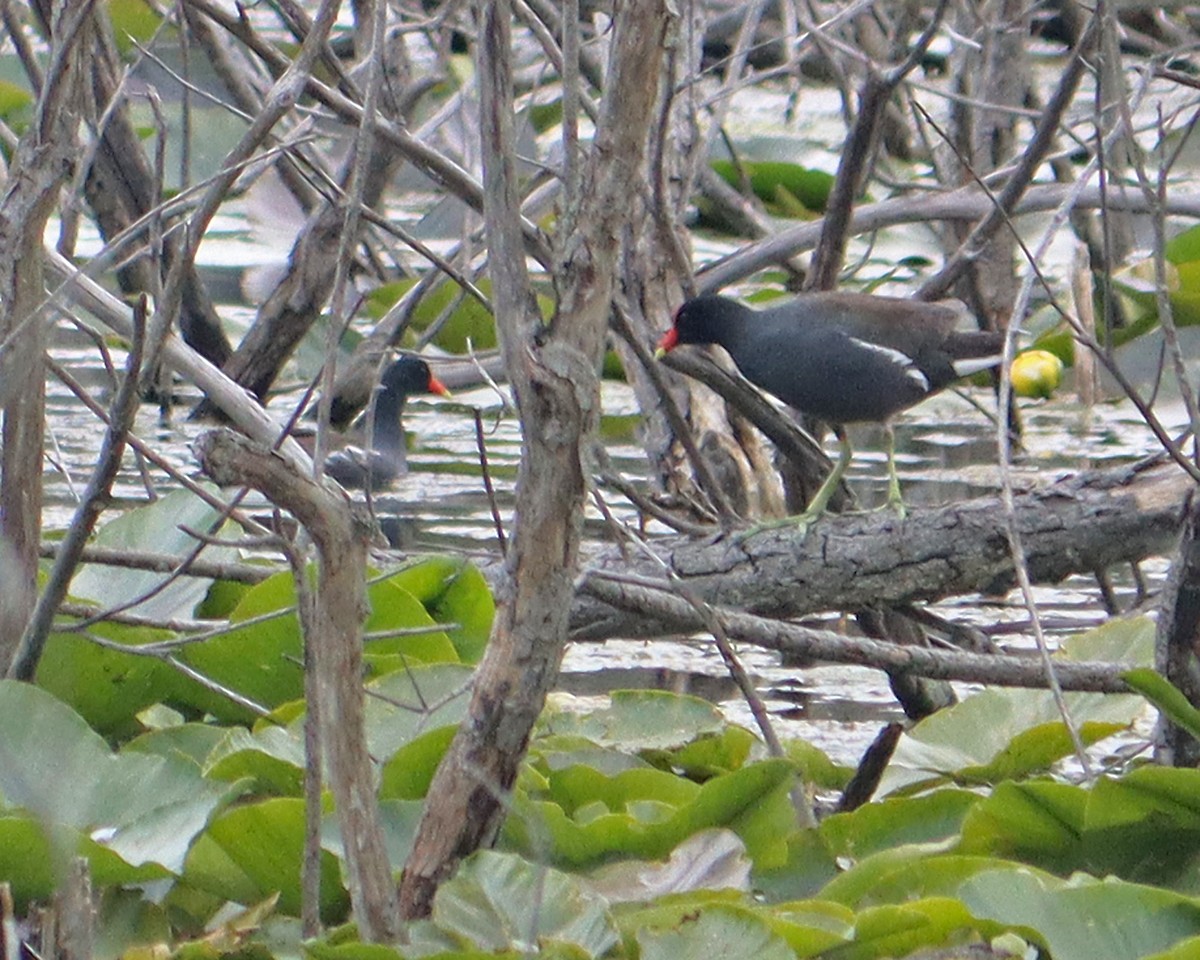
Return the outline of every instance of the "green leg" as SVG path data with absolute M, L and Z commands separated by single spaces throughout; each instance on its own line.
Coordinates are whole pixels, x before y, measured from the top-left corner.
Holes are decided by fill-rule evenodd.
M 905 519 L 906 511 L 902 498 L 898 476 L 895 464 L 895 440 L 893 426 L 889 423 L 885 423 L 887 450 L 887 458 L 889 482 L 888 487 L 888 505 L 895 510 L 900 519 Z
M 812 499 L 806 510 L 800 517 L 809 518 L 814 520 L 825 513 L 829 502 L 839 485 L 852 459 L 853 452 L 844 428 L 838 425 L 834 430 L 839 442 L 839 456 L 833 468 Z
M 786 526 L 796 526 L 803 535 L 807 528 L 825 513 L 829 502 L 840 483 L 852 459 L 853 451 L 843 426 L 836 426 L 834 430 L 839 442 L 839 456 L 830 473 L 823 482 L 806 509 L 802 514 L 762 522 L 737 535 L 735 542 L 740 541 L 761 532 Z

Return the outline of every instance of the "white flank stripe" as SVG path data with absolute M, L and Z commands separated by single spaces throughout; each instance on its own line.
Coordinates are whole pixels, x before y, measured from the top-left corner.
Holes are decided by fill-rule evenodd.
M 1003 358 L 998 354 L 990 357 L 960 359 L 953 363 L 956 374 L 960 377 L 968 376 L 974 373 L 997 366 Z
M 851 343 L 885 357 L 903 369 L 904 374 L 912 379 L 926 392 L 930 389 L 929 381 L 922 371 L 913 365 L 912 358 L 902 351 L 852 337 L 848 338 Z

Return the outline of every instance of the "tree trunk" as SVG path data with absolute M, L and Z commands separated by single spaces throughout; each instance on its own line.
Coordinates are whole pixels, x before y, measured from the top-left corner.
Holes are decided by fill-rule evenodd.
M 162 200 L 152 167 L 123 102 L 105 115 L 121 88 L 123 72 L 106 14 L 95 15 L 89 38 L 87 88 L 89 107 L 94 117 L 105 116 L 105 124 L 85 181 L 86 196 L 105 241 L 113 240 L 156 207 Z M 181 305 L 180 328 L 184 341 L 213 364 L 222 365 L 232 351 L 214 308 L 192 264 L 187 265 L 186 282 L 187 291 Z M 124 265 L 116 274 L 122 291 L 156 295 L 162 278 L 180 251 L 179 239 L 170 235 L 163 240 L 163 261 L 158 264 L 148 251 Z M 44 25 L 48 20 L 49 0 L 35 0 L 34 7 Z
M 1159 672 L 1184 693 L 1193 706 L 1200 706 L 1200 672 L 1197 667 L 1197 657 L 1200 653 L 1200 499 L 1193 497 L 1188 507 L 1178 548 L 1162 593 L 1157 625 L 1155 665 Z M 1195 737 L 1162 715 L 1156 733 L 1156 761 L 1169 765 L 1192 768 L 1200 762 L 1200 744 Z
M 525 251 L 520 227 L 513 131 L 508 2 L 497 0 L 481 4 L 479 65 L 487 225 L 496 309 L 504 354 L 523 427 L 523 451 L 516 492 L 517 527 L 508 552 L 494 633 L 476 679 L 468 712 L 428 792 L 425 813 L 400 886 L 401 911 L 408 919 L 429 914 L 436 889 L 463 857 L 495 837 L 533 725 L 556 678 L 565 643 L 582 529 L 590 444 L 595 440 L 599 419 L 599 370 L 612 297 L 619 245 L 629 213 L 625 201 L 645 179 L 643 156 L 659 87 L 659 70 L 669 10 L 660 0 L 635 0 L 620 6 L 613 29 L 608 84 L 592 147 L 582 170 L 579 196 L 567 196 L 562 228 L 560 299 L 554 320 L 547 329 L 536 311 L 525 270 Z
M 204 471 L 220 485 L 247 485 L 259 490 L 272 502 L 293 513 L 312 538 L 319 555 L 310 637 L 304 645 L 312 659 L 304 668 L 314 674 L 322 753 L 326 756 L 344 852 L 346 880 L 360 937 L 367 942 L 389 942 L 399 933 L 396 904 L 375 789 L 374 772 L 366 744 L 363 685 L 362 626 L 366 616 L 366 561 L 371 522 L 360 507 L 352 506 L 343 495 L 317 483 L 274 454 L 228 429 L 203 434 L 194 445 Z
M 43 271 L 43 235 L 61 184 L 69 178 L 75 150 L 80 73 L 85 62 L 77 39 L 88 31 L 75 29 L 89 7 L 85 0 L 65 0 L 54 10 L 50 67 L 44 79 L 34 122 L 19 143 L 0 202 L 0 342 L 11 344 L 11 352 L 0 358 L 1 403 L 3 411 L 2 448 L 0 452 L 0 547 L 6 551 L 4 584 L 0 588 L 0 666 L 6 671 L 33 607 L 41 526 L 43 449 L 45 416 L 45 371 L 43 359 L 47 344 L 47 320 L 40 312 L 45 298 Z M 69 48 L 60 47 L 59 34 L 65 35 Z

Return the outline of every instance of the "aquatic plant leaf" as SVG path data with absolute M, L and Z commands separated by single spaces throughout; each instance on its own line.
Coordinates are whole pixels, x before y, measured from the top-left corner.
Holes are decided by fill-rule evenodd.
M 432 921 L 439 927 L 482 948 L 493 950 L 535 951 L 540 945 L 555 941 L 576 945 L 588 956 L 599 957 L 617 944 L 617 933 L 603 898 L 585 891 L 573 878 L 556 870 L 530 863 L 514 855 L 482 850 L 465 861 L 455 876 L 440 887 L 434 899 Z
M 231 782 L 242 780 L 252 784 L 251 790 L 257 795 L 302 796 L 305 764 L 305 749 L 300 730 L 265 723 L 252 732 L 240 727 L 230 728 L 208 757 L 205 774 L 213 779 Z
M 547 710 L 538 721 L 537 734 L 584 737 L 598 744 L 633 752 L 651 750 L 677 750 L 703 736 L 718 734 L 726 727 L 723 716 L 715 706 L 697 697 L 656 690 L 619 690 L 611 692 L 609 708 L 584 713 L 564 710 Z
M 1170 239 L 1163 247 L 1163 253 L 1166 260 L 1173 264 L 1180 264 L 1188 262 L 1200 261 L 1200 225 L 1180 232 Z
M 1145 697 L 1175 724 L 1188 732 L 1195 738 L 1200 739 L 1200 712 L 1188 700 L 1185 694 L 1159 673 L 1151 668 L 1139 668 L 1122 674 L 1122 679 Z
M 106 898 L 113 896 L 119 886 L 144 884 L 169 878 L 172 874 L 161 866 L 151 863 L 134 867 L 81 832 L 69 828 L 48 825 L 45 821 L 22 813 L 0 816 L 0 880 L 10 889 L 18 915 L 24 915 L 35 901 L 45 903 L 61 888 L 64 875 L 73 856 L 87 858 L 93 890 L 104 892 Z
M 853 940 L 839 951 L 837 956 L 852 960 L 873 960 L 877 958 L 906 956 L 918 950 L 943 947 L 948 943 L 986 940 L 979 930 L 980 926 L 997 933 L 1001 926 L 993 923 L 981 923 L 956 899 L 948 897 L 929 897 L 897 905 L 889 904 L 865 909 L 856 915 Z
M 703 735 L 676 750 L 661 752 L 647 751 L 643 754 L 652 762 L 660 762 L 663 767 L 673 769 L 692 779 L 699 781 L 740 768 L 749 760 L 753 750 L 761 742 L 748 729 L 729 723 L 716 735 Z
M 818 828 L 832 854 L 846 862 L 855 862 L 882 850 L 902 845 L 936 842 L 957 837 L 969 812 L 982 798 L 977 794 L 963 790 L 943 789 L 928 795 L 914 798 L 889 798 L 879 802 L 867 804 L 851 812 L 833 814 L 823 819 Z
M 824 751 L 804 740 L 792 739 L 784 742 L 785 755 L 796 765 L 800 777 L 803 782 L 814 787 L 842 791 L 856 771 L 851 767 L 834 763 Z
M 1069 872 L 1074 869 L 1085 869 L 1082 838 L 1086 827 L 1088 793 L 1079 787 L 1047 780 L 1022 783 L 1002 783 L 972 809 L 964 821 L 960 849 L 961 853 L 987 855 L 1022 861 L 1052 871 Z
M 477 663 L 489 638 L 495 611 L 495 604 L 487 581 L 476 567 L 465 560 L 448 556 L 432 556 L 407 565 L 382 582 L 402 587 L 425 607 L 433 621 L 450 625 L 445 633 L 463 663 Z
M 244 904 L 257 903 L 278 891 L 280 911 L 293 916 L 299 916 L 301 899 L 300 882 L 305 830 L 304 801 L 291 798 L 276 798 L 233 808 L 215 819 L 189 852 L 183 874 L 186 883 L 225 899 Z M 340 881 L 336 858 L 324 849 L 321 855 L 319 902 L 322 919 L 329 924 L 344 919 L 349 909 L 349 896 Z
M 1004 783 L 972 809 L 963 826 L 961 851 L 1017 859 L 1062 875 L 1081 870 L 1098 876 L 1115 875 L 1129 881 L 1146 882 L 1190 892 L 1200 891 L 1197 869 L 1200 857 L 1200 771 L 1148 766 L 1136 769 L 1119 778 L 1101 777 L 1091 789 L 1047 781 L 1021 784 Z
M 469 563 L 462 563 L 457 572 L 445 585 L 444 590 L 436 597 L 425 603 L 436 622 L 457 625 L 447 629 L 446 633 L 462 662 L 470 664 L 478 663 L 490 638 L 495 612 L 495 603 L 489 584 L 479 569 Z
M 175 726 L 149 731 L 128 742 L 122 749 L 124 753 L 138 752 L 156 755 L 185 758 L 195 764 L 198 769 L 204 768 L 212 751 L 226 736 L 227 731 L 219 726 L 201 723 L 183 723 Z
M 991 688 L 975 694 L 921 721 L 902 737 L 879 789 L 880 796 L 899 791 L 912 792 L 951 782 L 994 783 L 1042 772 L 1074 749 L 1050 692 Z M 1093 659 L 1137 665 L 1147 663 L 1152 655 L 1153 623 L 1142 617 L 1113 621 L 1065 640 L 1060 655 L 1072 659 Z M 1140 697 L 1131 694 L 1068 693 L 1064 699 L 1085 744 L 1090 744 L 1132 723 L 1145 707 Z
M 295 606 L 295 587 L 290 573 L 280 573 L 250 588 L 231 615 L 235 628 L 182 651 L 179 656 L 203 675 L 270 709 L 303 697 L 303 643 Z M 370 612 L 363 629 L 368 633 L 422 629 L 420 633 L 367 640 L 363 648 L 375 670 L 398 669 L 422 660 L 457 661 L 457 653 L 445 632 L 435 629 L 437 624 L 423 604 L 392 577 L 368 585 Z M 228 722 L 250 723 L 257 717 L 253 712 L 192 681 L 183 681 L 183 703 Z
M 496 347 L 498 343 L 493 316 L 474 296 L 467 294 L 457 283 L 447 280 L 423 295 L 413 311 L 411 325 L 414 331 L 423 333 L 436 323 L 441 324 L 432 342 L 447 353 L 464 355 L 471 349 L 484 350 Z M 367 296 L 367 313 L 378 320 L 416 284 L 414 279 L 404 279 L 376 287 Z M 481 277 L 477 285 L 486 297 L 491 293 L 490 280 Z
M 438 728 L 457 725 L 465 715 L 469 699 L 469 683 L 473 674 L 471 668 L 458 664 L 416 664 L 407 670 L 386 675 L 370 682 L 367 689 L 373 694 L 366 699 L 365 714 L 368 751 L 378 760 L 385 761 L 420 735 Z
M 754 879 L 756 887 L 766 902 L 774 904 L 814 897 L 826 884 L 839 875 L 845 865 L 838 861 L 825 838 L 817 829 L 792 831 L 780 845 L 783 851 L 782 860 L 769 868 L 756 871 Z
M 365 943 L 357 940 L 344 943 L 330 943 L 318 940 L 305 942 L 304 953 L 314 960 L 403 960 L 410 955 L 407 950 L 404 954 L 391 947 L 381 944 Z
M 458 662 L 458 653 L 446 632 L 437 629 L 438 621 L 421 601 L 391 579 L 370 585 L 368 596 L 372 611 L 364 626 L 366 633 L 384 632 L 390 630 L 411 630 L 424 628 L 430 631 L 367 639 L 363 655 L 372 657 L 372 665 L 377 672 L 392 663 L 392 669 L 403 669 L 404 665 L 414 662 Z
M 189 490 L 179 488 L 154 501 L 124 512 L 102 526 L 94 538 L 95 545 L 118 550 L 132 550 L 177 557 L 181 561 L 195 549 L 197 540 L 184 529 L 207 530 L 221 517 L 217 510 Z M 131 602 L 149 593 L 154 593 L 131 609 L 138 614 L 159 619 L 188 618 L 204 598 L 211 581 L 200 577 L 179 577 L 157 592 L 153 592 L 167 577 L 161 572 L 96 564 L 83 564 L 70 582 L 70 595 L 105 607 Z M 228 547 L 210 546 L 205 548 L 204 559 L 232 561 L 239 558 L 238 550 Z M 228 520 L 222 527 L 219 535 L 233 537 L 240 533 L 240 527 Z
M 820 955 L 850 941 L 854 934 L 854 913 L 842 905 L 827 901 L 809 900 L 801 902 L 781 905 L 774 909 L 761 911 L 761 915 L 773 931 L 784 939 L 797 957 L 804 958 Z
M 785 761 L 763 761 L 712 779 L 699 787 L 687 780 L 654 770 L 628 770 L 609 778 L 585 767 L 553 772 L 549 778 L 551 796 L 562 796 L 569 808 L 551 799 L 519 793 L 514 800 L 514 811 L 505 825 L 505 839 L 516 849 L 566 867 L 582 868 L 622 857 L 661 859 L 690 835 L 707 828 L 725 826 L 740 835 L 756 865 L 770 866 L 786 857 L 786 837 L 794 827 L 795 815 L 788 793 L 794 772 Z M 591 799 L 583 793 L 584 786 L 597 792 Z
M 784 217 L 809 217 L 824 210 L 835 178 L 830 173 L 780 161 L 766 161 L 744 160 L 735 165 L 733 161 L 720 159 L 711 162 L 713 170 L 735 188 L 740 187 L 743 175 L 748 178 L 750 186 L 756 196 L 766 204 L 771 212 Z
M 77 633 L 55 632 L 50 635 L 36 671 L 36 683 L 78 712 L 95 731 L 119 741 L 142 732 L 143 727 L 137 715 L 147 707 L 170 697 L 181 686 L 177 673 L 156 657 L 128 653 L 99 644 Z M 114 643 L 135 647 L 174 639 L 176 635 L 168 631 L 108 622 L 91 625 L 89 633 Z
M 627 860 L 601 866 L 586 877 L 587 888 L 603 895 L 609 903 L 628 902 L 647 902 L 659 897 L 699 890 L 727 889 L 749 891 L 751 866 L 743 841 L 728 829 L 714 828 L 696 833 L 674 848 L 666 860 L 652 862 Z
M 959 896 L 974 916 L 993 919 L 1020 929 L 1034 932 L 1056 960 L 1091 960 L 1102 956 L 1109 960 L 1132 960 L 1170 947 L 1183 939 L 1200 934 L 1200 900 L 1173 892 L 1111 878 L 1102 881 L 1080 874 L 1067 881 L 1024 867 L 987 870 L 964 882 Z
M 13 681 L 0 681 L 0 729 L 7 731 L 0 745 L 0 799 L 6 807 L 23 809 L 53 829 L 64 827 L 87 832 L 95 843 L 112 852 L 133 867 L 154 863 L 174 872 L 181 867 L 188 845 L 217 809 L 230 802 L 238 791 L 226 785 L 204 781 L 195 765 L 181 757 L 164 757 L 135 752 L 114 754 L 107 745 L 75 712 L 38 687 Z
M 8 80 L 0 80 L 0 118 L 17 133 L 22 135 L 32 117 L 35 98 L 30 90 Z M 6 159 L 12 160 L 7 148 L 4 152 Z
M 428 731 L 397 750 L 382 768 L 379 793 L 381 798 L 408 800 L 418 800 L 424 797 L 436 771 L 457 730 L 457 726 L 446 726 Z
M 864 858 L 850 866 L 818 890 L 815 895 L 821 899 L 837 902 L 857 910 L 880 904 L 903 903 L 922 897 L 955 896 L 964 880 L 983 870 L 995 869 L 1000 860 L 987 856 L 969 856 L 951 852 L 955 843 L 951 840 L 939 843 L 911 844 L 887 849 Z
M 146 0 L 107 0 L 103 6 L 108 12 L 119 52 L 124 56 L 136 51 L 135 43 L 145 43 L 152 39 L 162 23 L 162 18 Z
M 796 956 L 785 940 L 771 929 L 770 925 L 754 911 L 732 904 L 715 904 L 685 917 L 676 925 L 665 929 L 644 927 L 636 933 L 641 960 L 683 960 L 700 957 L 719 957 L 723 960 L 791 960 Z
M 1129 881 L 1148 883 L 1190 893 L 1200 892 L 1200 770 L 1146 766 L 1132 770 L 1120 778 L 1100 778 L 1090 792 L 1084 836 L 1086 859 L 1083 868 L 1099 876 L 1115 874 Z
M 552 772 L 548 777 L 550 798 L 561 806 L 568 815 L 574 815 L 581 807 L 591 804 L 601 804 L 611 812 L 620 812 L 636 801 L 651 799 L 676 808 L 694 800 L 700 789 L 694 782 L 670 773 L 650 768 L 632 769 L 610 776 L 585 766 L 578 765 Z

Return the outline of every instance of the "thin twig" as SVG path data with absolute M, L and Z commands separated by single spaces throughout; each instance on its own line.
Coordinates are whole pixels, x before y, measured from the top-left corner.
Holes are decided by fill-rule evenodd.
M 142 362 L 148 300 L 143 294 L 134 311 L 134 335 L 129 351 L 123 380 L 114 398 L 107 429 L 101 445 L 98 462 L 63 540 L 47 583 L 30 617 L 7 671 L 8 677 L 28 681 L 33 680 L 59 605 L 66 597 L 70 581 L 80 561 L 81 553 L 109 499 L 112 486 L 118 476 L 126 439 L 137 412 L 139 396 L 138 383 Z
M 475 406 L 473 413 L 477 450 L 483 483 L 487 497 L 501 555 L 505 555 L 507 551 L 507 544 L 503 521 L 501 517 L 489 466 L 484 434 L 481 411 Z

